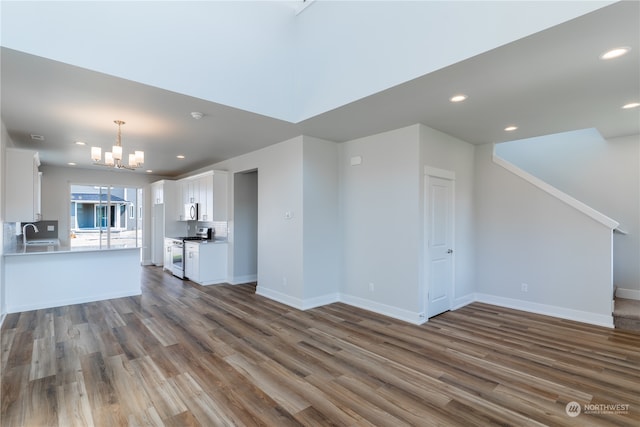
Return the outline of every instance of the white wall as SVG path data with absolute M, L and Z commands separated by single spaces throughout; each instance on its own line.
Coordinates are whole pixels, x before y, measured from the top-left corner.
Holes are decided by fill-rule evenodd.
M 339 184 L 338 161 L 338 143 L 303 136 L 303 249 L 304 299 L 307 307 L 337 301 L 340 288 L 340 256 L 341 238 L 339 220 Z
M 340 145 L 340 200 L 342 232 L 342 298 L 345 302 L 418 323 L 422 308 L 420 290 L 420 271 L 422 238 L 420 152 L 419 127 L 415 125 L 396 130 L 350 141 Z M 361 164 L 352 166 L 350 160 L 355 157 L 361 157 Z M 374 291 L 369 290 L 372 282 Z
M 245 260 L 235 247 L 235 241 L 242 226 L 242 213 L 236 212 L 245 205 L 235 192 L 236 181 L 245 179 L 238 172 L 257 170 L 258 182 L 258 228 L 257 293 L 298 308 L 308 308 L 337 300 L 339 286 L 338 223 L 338 196 L 337 147 L 335 143 L 304 136 L 300 136 L 275 145 L 213 165 L 214 169 L 227 170 L 232 178 L 229 183 L 229 194 L 236 194 L 230 204 L 229 269 L 231 278 L 244 275 Z
M 65 167 L 58 167 L 43 165 L 40 169 L 42 173 L 42 214 L 44 220 L 58 220 L 59 232 L 59 237 L 62 245 L 69 245 L 70 221 L 70 184 L 92 184 L 117 185 L 135 187 L 145 187 L 144 209 L 145 215 L 143 219 L 143 241 L 142 260 L 151 260 L 150 240 L 151 236 L 151 209 L 149 183 L 158 180 L 156 176 L 117 170 L 106 170 L 99 168 L 95 170 Z
M 455 267 L 454 275 L 455 291 L 453 298 L 453 307 L 470 302 L 475 291 L 475 267 L 474 214 L 475 210 L 474 203 L 474 146 L 468 143 L 423 125 L 419 126 L 421 149 L 421 161 L 423 165 L 455 172 L 455 199 L 454 203 L 455 219 L 454 241 Z
M 235 189 L 234 182 L 236 172 L 258 170 L 258 283 L 257 292 L 300 308 L 303 302 L 303 198 L 302 191 L 303 185 L 302 136 L 259 150 L 213 165 L 215 170 L 225 170 L 229 172 L 229 194 L 234 194 Z M 231 202 L 230 207 L 229 264 L 230 274 L 233 278 L 236 267 L 234 244 L 235 232 L 235 208 Z M 291 212 L 291 219 L 284 218 L 287 212 Z
M 620 228 L 627 232 L 627 235 L 614 234 L 614 282 L 619 288 L 632 289 L 640 293 L 640 135 L 636 135 L 604 140 L 596 129 L 592 129 L 576 131 L 504 143 L 496 145 L 496 154 L 620 223 Z
M 423 125 L 414 125 L 400 129 L 347 142 L 340 145 L 340 199 L 343 252 L 341 299 L 346 302 L 416 323 L 424 321 L 422 315 L 426 308 L 426 293 L 424 277 L 424 165 L 454 172 L 456 177 L 455 220 L 455 294 L 452 299 L 452 306 L 471 302 L 475 291 L 474 261 L 475 263 L 473 219 L 474 146 Z M 363 163 L 352 166 L 350 160 L 359 156 Z
M 488 144 L 476 147 L 475 223 L 476 237 L 476 270 L 478 299 L 501 305 L 599 324 L 611 326 L 612 277 L 611 258 L 611 230 L 570 206 L 492 162 L 493 146 Z M 522 283 L 528 284 L 528 292 L 521 292 Z

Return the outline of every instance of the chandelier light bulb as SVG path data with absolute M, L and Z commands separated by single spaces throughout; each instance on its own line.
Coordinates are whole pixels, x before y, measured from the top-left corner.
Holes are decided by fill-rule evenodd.
M 137 165 L 141 165 L 144 164 L 144 152 L 142 151 L 135 151 L 134 153 Z
M 100 162 L 102 155 L 102 151 L 100 147 L 91 147 L 91 159 L 95 162 Z
M 116 160 L 121 160 L 122 158 L 122 147 L 119 145 L 114 145 L 112 148 L 112 149 L 113 158 Z
M 105 152 L 105 164 L 109 166 L 113 166 L 115 164 L 114 161 L 113 154 L 110 152 Z

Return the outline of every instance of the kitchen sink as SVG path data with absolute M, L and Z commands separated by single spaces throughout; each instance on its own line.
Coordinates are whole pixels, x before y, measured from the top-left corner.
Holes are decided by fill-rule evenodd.
M 57 239 L 53 239 L 49 240 L 28 240 L 26 243 L 27 246 L 42 246 L 59 245 L 59 240 Z

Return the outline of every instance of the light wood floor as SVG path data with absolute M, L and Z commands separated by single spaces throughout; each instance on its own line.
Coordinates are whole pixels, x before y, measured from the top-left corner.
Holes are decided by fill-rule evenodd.
M 255 295 L 253 285 L 203 287 L 181 281 L 156 268 L 144 268 L 142 296 L 8 315 L 2 329 L 1 426 L 112 426 L 135 425 L 202 426 L 245 425 L 375 426 L 484 425 L 640 425 L 640 335 L 545 317 L 477 303 L 437 317 L 422 326 L 414 326 L 341 304 L 301 312 Z M 564 410 L 572 400 L 579 403 L 583 412 L 573 419 Z M 604 414 L 614 403 L 622 414 Z

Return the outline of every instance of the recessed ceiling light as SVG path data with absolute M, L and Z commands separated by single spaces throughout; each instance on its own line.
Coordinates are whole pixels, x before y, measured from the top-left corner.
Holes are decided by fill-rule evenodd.
M 457 103 L 457 102 L 461 102 L 467 99 L 467 96 L 463 94 L 457 94 L 459 95 L 455 95 L 450 98 L 450 102 Z
M 604 53 L 600 56 L 600 59 L 605 60 L 616 58 L 621 56 L 629 52 L 630 48 L 628 47 L 619 47 L 610 50 Z
M 76 145 L 85 146 L 86 144 L 85 142 L 81 141 L 76 141 L 75 143 Z
M 147 172 L 145 173 L 151 173 L 154 171 L 150 169 L 149 169 L 145 171 Z
M 508 126 L 503 129 L 508 132 L 509 132 L 517 130 L 518 128 L 517 126 L 511 125 L 512 126 Z
M 76 163 L 72 162 L 66 163 L 70 166 L 76 166 Z
M 200 112 L 192 112 L 189 114 L 193 117 L 191 118 L 198 120 L 203 118 L 204 114 Z
M 31 134 L 30 136 L 32 140 L 40 141 L 44 141 L 44 136 L 36 134 Z
M 177 155 L 176 157 L 179 159 L 183 159 L 186 157 L 183 155 Z
M 640 106 L 640 103 L 638 102 L 631 102 L 633 103 L 629 103 L 622 106 L 623 109 L 630 109 L 635 108 Z

